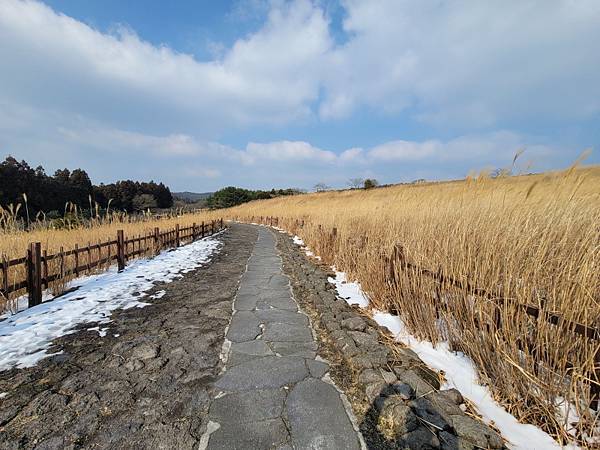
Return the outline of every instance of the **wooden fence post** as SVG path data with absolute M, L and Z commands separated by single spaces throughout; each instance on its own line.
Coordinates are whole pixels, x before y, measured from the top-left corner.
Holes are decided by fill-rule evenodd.
M 196 224 L 197 223 L 193 222 L 192 227 L 192 242 L 196 240 Z
M 46 280 L 45 284 L 47 289 L 48 285 L 47 281 L 48 277 L 48 265 L 47 250 L 43 250 L 42 267 L 42 285 L 44 284 L 44 280 Z
M 75 269 L 74 269 L 76 277 L 77 276 L 79 276 L 79 248 L 78 244 L 75 244 L 74 247 L 74 255 Z
M 65 262 L 64 249 L 62 245 L 60 248 L 60 280 L 62 280 L 65 276 Z
M 160 232 L 159 227 L 155 227 L 153 236 L 154 238 L 155 254 L 158 254 L 160 250 Z
M 118 271 L 124 270 L 126 262 L 125 261 L 125 249 L 124 234 L 123 230 L 117 230 L 117 253 Z
M 176 224 L 175 227 L 175 246 L 178 247 L 180 246 L 180 235 L 179 224 Z
M 91 243 L 92 242 L 88 241 L 87 252 L 87 270 L 89 273 L 91 261 Z
M 596 411 L 600 412 L 600 348 L 595 352 L 594 363 L 595 370 L 594 372 L 594 376 L 592 380 L 590 396 L 590 408 Z
M 29 276 L 28 283 L 28 307 L 32 307 L 42 303 L 42 297 L 41 274 L 42 270 L 41 265 L 41 243 L 37 242 L 30 244 L 28 263 L 28 272 Z
M 215 231 L 214 222 L 214 220 L 212 220 L 211 223 L 211 233 L 209 234 L 213 235 Z
M 223 223 L 223 218 L 221 218 L 220 221 L 220 229 L 222 230 L 224 228 Z
M 205 236 L 205 223 L 206 222 L 202 221 L 201 228 L 201 238 L 204 238 Z
M 4 297 L 8 300 L 8 288 L 9 284 L 8 279 L 8 259 L 7 257 L 4 253 L 2 256 L 2 266 L 1 270 L 2 274 L 2 286 L 0 289 L 0 291 Z

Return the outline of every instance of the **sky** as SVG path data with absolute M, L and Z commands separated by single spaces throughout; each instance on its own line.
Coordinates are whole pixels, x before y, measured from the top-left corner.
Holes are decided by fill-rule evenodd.
M 517 173 L 565 168 L 589 147 L 593 150 L 585 163 L 600 164 L 600 0 L 369 0 L 237 0 L 231 1 L 161 0 L 0 0 L 0 157 L 13 156 L 44 167 L 49 174 L 62 167 L 85 169 L 95 183 L 129 179 L 163 181 L 175 191 L 209 192 L 228 185 L 263 189 L 292 187 L 310 190 L 317 182 L 340 189 L 352 178 L 375 178 L 381 183 L 462 178 L 473 171 L 510 167 L 515 153 L 524 148 L 516 169 Z

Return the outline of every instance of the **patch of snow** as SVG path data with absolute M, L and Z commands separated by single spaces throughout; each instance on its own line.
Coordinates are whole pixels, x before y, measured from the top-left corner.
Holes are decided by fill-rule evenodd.
M 105 328 L 100 329 L 100 327 L 94 327 L 90 328 L 87 328 L 87 331 L 97 331 L 99 336 L 102 337 L 106 336 L 108 328 L 105 327 Z
M 434 347 L 430 342 L 420 340 L 409 334 L 400 317 L 372 309 L 373 318 L 379 325 L 384 326 L 395 336 L 397 341 L 405 344 L 411 349 L 431 368 L 438 371 L 444 371 L 446 380 L 441 389 L 457 388 L 464 397 L 470 400 L 487 423 L 494 423 L 508 443 L 509 448 L 523 450 L 535 448 L 537 450 L 557 449 L 561 448 L 553 438 L 534 425 L 519 423 L 516 418 L 509 413 L 495 401 L 486 387 L 479 384 L 475 367 L 470 358 L 459 352 L 450 351 L 447 343 L 440 343 Z M 360 284 L 353 282 L 348 282 L 345 273 L 336 271 L 336 278 L 329 277 L 329 281 L 336 286 L 337 293 L 350 304 L 357 304 L 362 308 L 369 307 L 369 301 L 360 288 Z
M 293 236 L 293 241 L 296 245 L 300 246 L 302 250 L 304 250 L 306 255 L 310 257 L 312 257 L 320 261 L 321 261 L 321 257 L 320 256 L 316 256 L 305 244 L 303 240 L 297 236 Z
M 115 338 L 120 336 L 120 334 L 113 334 L 113 338 L 114 336 Z
M 103 324 L 110 322 L 112 312 L 120 308 L 143 307 L 150 304 L 138 300 L 158 282 L 170 282 L 183 276 L 181 272 L 192 270 L 209 261 L 211 257 L 220 247 L 220 242 L 212 237 L 191 243 L 173 250 L 163 252 L 151 259 L 141 259 L 133 261 L 119 274 L 115 267 L 101 274 L 86 277 L 77 281 L 79 289 L 11 316 L 0 322 L 0 371 L 16 367 L 20 368 L 34 366 L 40 359 L 50 356 L 47 352 L 54 338 L 75 332 L 74 328 L 77 324 L 93 322 Z M 106 333 L 106 328 L 101 330 L 97 326 L 99 333 Z
M 328 281 L 336 286 L 336 290 L 341 298 L 345 299 L 347 303 L 351 305 L 355 304 L 362 308 L 368 307 L 369 301 L 363 293 L 359 283 L 353 282 L 348 282 L 344 272 L 335 271 L 336 276 L 335 279 L 329 276 Z
M 161 290 L 154 293 L 154 294 L 149 297 L 149 298 L 154 299 L 159 299 L 163 297 L 166 293 L 166 291 L 165 290 Z
M 17 307 L 12 311 L 7 311 L 0 315 L 0 321 L 16 314 L 28 308 L 28 295 L 23 295 L 11 301 L 16 303 Z M 85 275 L 80 277 L 69 282 L 69 290 L 76 290 L 77 288 L 93 279 L 95 279 L 96 275 Z M 50 290 L 44 290 L 42 297 L 42 303 L 54 300 L 55 296 L 51 294 Z
M 1 392 L 0 395 L 0 399 L 2 399 L 8 396 L 8 393 L 6 392 Z

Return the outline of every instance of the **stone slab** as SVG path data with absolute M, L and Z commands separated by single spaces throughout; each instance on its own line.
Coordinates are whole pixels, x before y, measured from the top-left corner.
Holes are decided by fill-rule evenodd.
M 360 450 L 360 445 L 355 432 L 349 419 L 338 392 L 332 385 L 316 379 L 310 378 L 297 384 L 290 393 L 286 405 L 286 410 L 291 431 L 292 443 L 294 447 L 300 449 L 343 450 Z
M 257 390 L 231 393 L 215 399 L 210 409 L 209 413 L 211 420 L 216 421 L 222 424 L 230 421 L 241 422 L 254 422 L 277 418 L 281 416 L 286 396 L 286 391 L 282 389 L 269 389 L 267 390 Z
M 269 345 L 274 352 L 280 355 L 285 356 L 291 356 L 307 358 L 315 358 L 317 351 L 317 345 L 313 342 L 270 342 Z
M 259 319 L 251 312 L 249 311 L 238 311 L 233 315 L 227 334 L 227 338 L 233 342 L 242 342 L 254 340 L 261 332 Z
M 274 448 L 284 444 L 288 438 L 287 430 L 283 421 L 281 418 L 268 420 L 259 422 L 231 422 L 223 425 L 217 430 L 211 434 L 207 448 L 210 450 L 249 450 L 247 449 L 265 450 Z
M 274 322 L 264 324 L 263 340 L 271 342 L 313 342 L 313 336 L 311 330 L 305 325 L 300 325 Z
M 256 389 L 262 389 L 277 388 L 289 385 L 297 382 L 309 376 L 309 372 L 303 359 L 291 357 L 266 356 L 249 361 L 229 368 L 215 384 L 217 388 L 228 391 L 240 391 Z
M 309 321 L 306 315 L 297 312 L 284 310 L 274 309 L 268 309 L 266 310 L 257 310 L 255 313 L 256 317 L 263 323 L 276 322 L 288 324 L 304 325 L 308 327 Z

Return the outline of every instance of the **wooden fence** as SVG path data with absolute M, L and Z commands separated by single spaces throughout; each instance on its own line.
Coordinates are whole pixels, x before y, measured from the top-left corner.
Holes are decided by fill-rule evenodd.
M 58 283 L 108 267 L 116 261 L 119 271 L 123 270 L 130 259 L 144 255 L 154 255 L 166 248 L 179 247 L 182 243 L 189 242 L 212 235 L 223 228 L 223 218 L 209 223 L 193 224 L 188 227 L 181 227 L 177 224 L 174 228 L 161 231 L 158 227 L 145 234 L 127 238 L 122 230 L 118 230 L 116 239 L 95 244 L 89 243 L 85 246 L 75 245 L 73 249 L 66 250 L 61 247 L 59 253 L 49 254 L 43 249 L 40 242 L 34 242 L 29 245 L 26 256 L 10 260 L 4 255 L 0 262 L 0 298 L 9 299 L 11 295 L 28 294 L 28 308 L 42 303 L 42 292 L 54 283 Z M 14 275 L 11 282 L 10 271 Z
M 502 329 L 501 310 L 507 304 L 517 305 L 523 312 L 537 320 L 544 321 L 557 327 L 557 331 L 583 337 L 590 341 L 600 343 L 600 329 L 566 319 L 557 313 L 545 310 L 535 305 L 520 303 L 516 299 L 504 297 L 501 293 L 491 292 L 475 287 L 468 280 L 462 281 L 445 275 L 442 270 L 435 271 L 417 266 L 406 259 L 404 249 L 400 244 L 396 244 L 392 250 L 391 256 L 385 256 L 384 264 L 387 268 L 386 279 L 390 285 L 397 284 L 396 271 L 410 271 L 410 275 L 419 275 L 428 277 L 434 280 L 441 286 L 451 286 L 467 292 L 475 297 L 484 298 L 492 303 L 495 307 L 494 324 L 497 329 Z M 595 372 L 590 386 L 591 400 L 590 407 L 596 411 L 600 410 L 600 345 L 594 356 Z M 262 216 L 258 217 L 252 216 L 249 221 L 277 227 L 279 223 L 279 217 Z M 327 231 L 321 225 L 317 226 L 324 239 L 333 242 L 338 238 L 337 227 Z M 534 352 L 539 351 L 535 348 L 531 348 L 527 342 L 519 342 L 520 346 Z M 305 221 L 296 219 L 294 223 L 296 228 L 302 228 Z M 479 326 L 486 326 L 484 323 Z

